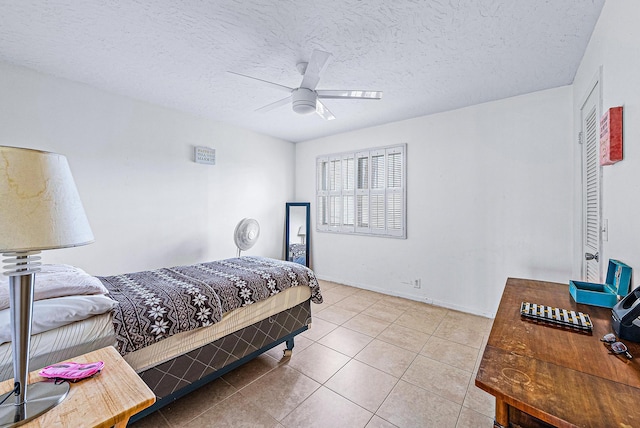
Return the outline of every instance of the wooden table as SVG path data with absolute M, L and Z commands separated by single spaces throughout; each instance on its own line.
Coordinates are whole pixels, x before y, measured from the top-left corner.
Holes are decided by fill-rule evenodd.
M 630 361 L 623 356 L 611 354 L 600 338 L 612 330 L 610 309 L 575 303 L 569 294 L 568 285 L 522 279 L 508 278 L 475 382 L 476 386 L 496 397 L 496 426 L 509 427 L 510 423 L 517 426 L 596 427 L 616 427 L 623 428 L 640 427 L 640 344 L 624 341 L 634 358 Z M 528 321 L 520 316 L 520 306 L 523 301 L 583 312 L 590 315 L 594 328 L 590 334 Z
M 155 395 L 125 361 L 113 347 L 106 347 L 69 360 L 77 362 L 86 362 L 105 361 L 105 366 L 99 375 L 71 384 L 69 393 L 63 402 L 36 419 L 22 426 L 27 427 L 115 427 L 124 428 L 131 416 L 155 403 Z M 13 379 L 0 383 L 0 391 L 4 393 L 13 389 Z M 44 380 L 34 371 L 29 374 L 29 383 Z

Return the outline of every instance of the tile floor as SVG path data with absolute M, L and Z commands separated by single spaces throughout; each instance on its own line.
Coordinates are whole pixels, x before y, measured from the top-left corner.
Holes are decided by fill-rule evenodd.
M 213 382 L 134 424 L 135 428 L 154 427 L 203 427 L 352 428 L 420 427 L 491 428 L 493 424 L 494 406 L 493 397 L 474 386 L 475 375 L 491 326 L 491 320 L 434 306 L 320 280 L 324 303 L 312 306 L 313 323 L 311 329 L 296 337 L 293 355 L 290 359 L 282 357 L 283 344 Z

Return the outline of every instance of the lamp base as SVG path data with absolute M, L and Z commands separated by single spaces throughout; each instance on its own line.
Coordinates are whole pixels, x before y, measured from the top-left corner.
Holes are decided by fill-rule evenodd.
M 0 427 L 16 427 L 22 425 L 46 412 L 62 402 L 69 392 L 70 387 L 68 382 L 64 382 L 57 384 L 53 381 L 43 381 L 29 384 L 26 393 L 26 402 L 19 406 L 6 395 L 14 395 L 14 391 L 1 395 L 0 400 L 7 399 L 0 407 Z

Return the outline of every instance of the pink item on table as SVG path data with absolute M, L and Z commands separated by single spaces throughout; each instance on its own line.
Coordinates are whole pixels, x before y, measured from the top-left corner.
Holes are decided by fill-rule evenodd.
M 48 378 L 63 379 L 75 382 L 95 375 L 101 371 L 104 366 L 104 362 L 99 360 L 98 362 L 88 363 L 64 362 L 45 367 L 39 373 L 40 376 Z

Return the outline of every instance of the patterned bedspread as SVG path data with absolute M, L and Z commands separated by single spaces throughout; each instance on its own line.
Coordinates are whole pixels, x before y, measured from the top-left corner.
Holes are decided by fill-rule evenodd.
M 265 299 L 291 287 L 308 285 L 311 289 L 311 300 L 316 303 L 323 302 L 318 283 L 313 272 L 303 265 L 266 258 L 244 257 L 224 260 L 99 278 L 119 305 L 114 310 L 114 325 L 120 354 L 125 355 L 178 333 L 210 325 L 221 320 L 224 313 Z
M 292 258 L 306 257 L 306 244 L 294 243 L 290 245 L 290 251 Z

